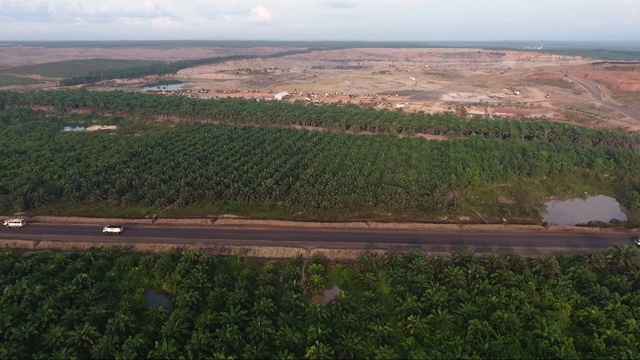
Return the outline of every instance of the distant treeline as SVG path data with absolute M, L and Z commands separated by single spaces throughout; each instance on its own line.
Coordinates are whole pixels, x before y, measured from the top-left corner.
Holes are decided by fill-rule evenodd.
M 552 53 L 558 55 L 580 56 L 594 59 L 598 59 L 618 61 L 633 61 L 635 62 L 640 61 L 640 50 L 620 50 L 598 49 L 568 49 L 564 50 L 534 50 L 534 51 L 546 53 Z
M 233 61 L 260 58 L 275 58 L 289 55 L 307 53 L 320 50 L 316 48 L 309 48 L 301 50 L 293 50 L 264 55 L 237 55 L 221 57 L 187 60 L 180 61 L 162 64 L 155 64 L 133 67 L 118 69 L 108 69 L 100 71 L 92 72 L 87 75 L 65 78 L 59 82 L 60 86 L 68 86 L 93 83 L 114 79 L 127 79 L 136 78 L 153 75 L 164 75 L 177 73 L 179 70 L 191 67 L 213 64 L 229 61 Z
M 600 61 L 596 62 L 593 62 L 589 64 L 592 65 L 602 65 L 606 64 L 617 65 L 635 65 L 640 64 L 640 61 Z
M 260 102 L 231 98 L 208 100 L 138 93 L 108 92 L 92 92 L 82 89 L 74 90 L 30 92 L 0 92 L 0 109 L 6 107 L 9 111 L 0 112 L 0 121 L 9 121 L 16 118 L 14 111 L 20 108 L 31 108 L 35 106 L 45 106 L 64 112 L 80 109 L 89 110 L 95 114 L 119 116 L 146 121 L 176 118 L 183 122 L 202 121 L 212 121 L 238 125 L 311 126 L 345 131 L 378 133 L 443 135 L 453 137 L 475 137 L 506 139 L 543 140 L 549 142 L 561 142 L 593 146 L 600 145 L 619 148 L 640 149 L 640 132 L 629 132 L 621 129 L 593 128 L 539 120 L 496 120 L 480 118 L 469 120 L 449 114 L 406 113 L 399 111 L 365 109 L 353 104 L 341 105 L 311 105 L 300 103 Z M 22 113 L 19 118 L 33 117 Z

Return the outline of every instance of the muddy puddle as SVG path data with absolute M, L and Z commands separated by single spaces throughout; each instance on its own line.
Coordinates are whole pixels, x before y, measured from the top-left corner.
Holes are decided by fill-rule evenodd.
M 614 219 L 625 221 L 628 219 L 626 214 L 622 210 L 620 205 L 614 198 L 601 195 L 585 198 L 577 198 L 561 201 L 555 200 L 545 203 L 546 207 L 546 211 L 543 215 L 544 220 L 551 225 L 560 225 L 571 226 L 579 224 L 585 224 L 591 221 L 598 221 L 607 223 Z
M 160 85 L 161 86 L 143 87 L 144 92 L 145 91 L 175 91 L 179 90 L 188 85 L 192 85 L 194 84 L 186 83 L 178 83 L 180 84 Z
M 167 293 L 147 289 L 149 290 L 145 290 L 144 295 L 147 301 L 147 305 L 151 308 L 152 307 L 160 306 L 165 308 L 169 312 L 171 312 L 172 308 L 170 297 Z
M 341 289 L 337 286 L 333 286 L 333 287 L 325 290 L 322 294 L 314 295 L 312 298 L 312 303 L 317 304 L 321 304 L 325 305 L 327 304 L 341 293 Z

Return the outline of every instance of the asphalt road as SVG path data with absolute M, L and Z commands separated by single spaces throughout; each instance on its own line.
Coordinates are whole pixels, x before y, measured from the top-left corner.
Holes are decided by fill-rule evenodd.
M 366 230 L 274 229 L 156 226 L 126 226 L 121 235 L 107 235 L 102 233 L 102 227 L 98 225 L 87 225 L 31 223 L 23 228 L 17 229 L 0 227 L 0 238 L 11 239 L 68 241 L 188 244 L 301 247 L 306 248 L 340 248 L 408 250 L 413 249 L 435 252 L 450 252 L 467 248 L 479 253 L 496 252 L 516 252 L 528 254 L 535 254 L 555 252 L 571 252 L 602 251 L 615 244 L 631 244 L 630 235 L 622 232 L 575 233 L 571 232 L 533 231 L 494 232 L 446 231 L 426 231 Z
M 588 90 L 597 102 L 612 108 L 621 112 L 635 119 L 636 120 L 640 121 L 640 115 L 627 109 L 622 107 L 607 100 L 603 93 L 596 83 L 589 80 L 579 78 L 572 76 L 568 76 L 568 78 L 575 82 L 579 84 Z

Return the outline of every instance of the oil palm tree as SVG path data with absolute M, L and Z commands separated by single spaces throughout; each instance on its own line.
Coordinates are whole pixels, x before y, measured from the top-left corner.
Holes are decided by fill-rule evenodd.
M 323 342 L 316 341 L 314 344 L 307 348 L 304 358 L 310 360 L 326 360 L 334 358 L 334 353 L 333 349 L 326 344 L 322 343 Z

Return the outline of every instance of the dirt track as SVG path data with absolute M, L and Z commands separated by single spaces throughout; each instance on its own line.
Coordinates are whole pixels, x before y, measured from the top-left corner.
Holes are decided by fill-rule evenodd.
M 640 122 L 640 114 L 638 114 L 620 106 L 609 101 L 605 96 L 605 95 L 597 83 L 587 80 L 571 76 L 567 76 L 572 80 L 578 83 L 589 91 L 592 95 L 596 101 L 613 109 L 617 110 L 630 117 Z

